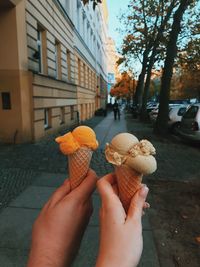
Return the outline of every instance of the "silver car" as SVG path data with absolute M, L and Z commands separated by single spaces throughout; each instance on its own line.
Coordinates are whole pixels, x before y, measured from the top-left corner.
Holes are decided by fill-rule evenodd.
M 182 117 L 186 111 L 188 107 L 188 105 L 181 105 L 177 106 L 171 106 L 169 109 L 169 117 L 168 124 L 169 128 L 173 133 L 177 134 L 180 127 L 180 125 Z
M 171 105 L 170 103 L 169 108 L 169 113 L 168 126 L 171 131 L 176 134 L 178 133 L 178 128 L 179 130 L 181 120 L 184 113 L 186 112 L 188 105 Z M 155 123 L 156 120 L 158 115 L 158 109 L 155 109 L 150 112 L 149 116 L 152 123 Z
M 190 106 L 186 113 L 184 114 L 182 118 L 180 127 L 179 132 L 181 136 L 187 139 L 195 141 L 200 141 L 200 103 L 196 104 L 194 104 Z

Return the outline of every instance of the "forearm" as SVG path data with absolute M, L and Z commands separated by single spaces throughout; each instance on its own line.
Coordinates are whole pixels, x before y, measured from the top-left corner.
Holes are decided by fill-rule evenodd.
M 114 257 L 110 256 L 112 255 L 108 256 L 109 255 L 105 256 L 99 255 L 97 259 L 97 261 L 95 267 L 120 267 L 118 266 L 122 267 L 137 267 L 137 263 L 134 263 L 130 266 L 130 261 L 127 262 L 126 259 L 119 258 L 119 255 Z
M 66 267 L 70 265 L 66 265 L 66 260 L 61 256 L 52 256 L 52 253 L 48 254 L 49 253 L 45 253 L 32 251 L 30 253 L 28 262 L 27 267 Z

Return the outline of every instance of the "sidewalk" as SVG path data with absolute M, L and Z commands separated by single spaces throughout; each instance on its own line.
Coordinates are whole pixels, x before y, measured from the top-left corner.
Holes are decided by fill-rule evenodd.
M 22 267 L 26 265 L 27 258 L 30 242 L 31 230 L 32 224 L 44 204 L 53 191 L 63 182 L 66 177 L 65 173 L 37 172 L 37 178 L 33 180 L 32 184 L 28 187 L 0 213 L 0 266 L 5 267 Z M 95 169 L 99 176 L 103 175 L 108 172 L 112 171 L 112 167 L 105 160 L 103 151 L 106 143 L 110 141 L 115 134 L 127 131 L 126 122 L 122 114 L 121 121 L 113 121 L 113 114 L 109 113 L 107 117 L 98 124 L 94 129 L 100 144 L 100 148 L 94 153 L 91 166 Z M 82 245 L 76 260 L 73 265 L 73 267 L 90 267 L 94 266 L 98 248 L 99 225 L 98 214 L 100 203 L 100 199 L 98 193 L 95 192 L 93 197 L 94 203 L 94 213 L 91 219 L 90 223 L 83 240 Z M 151 228 L 147 213 L 143 218 L 143 223 L 144 249 L 140 265 L 140 267 L 159 267 L 158 259 Z M 64 160 L 62 164 L 66 164 Z M 64 170 L 65 166 L 62 167 Z

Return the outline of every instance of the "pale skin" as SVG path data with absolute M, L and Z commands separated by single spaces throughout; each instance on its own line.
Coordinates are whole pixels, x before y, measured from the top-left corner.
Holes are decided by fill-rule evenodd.
M 100 230 L 100 247 L 96 267 L 116 267 L 120 266 L 127 267 L 132 267 L 137 266 L 141 256 L 143 246 L 142 229 L 141 219 L 143 211 L 143 208 L 149 207 L 149 204 L 145 202 L 148 193 L 148 189 L 144 184 L 141 188 L 135 195 L 132 200 L 127 215 L 119 199 L 118 194 L 117 186 L 115 181 L 115 177 L 113 174 L 109 174 L 99 180 L 97 184 L 98 190 L 100 194 L 102 201 L 102 206 L 100 212 L 100 221 L 101 225 Z
M 31 249 L 28 262 L 26 267 L 69 267 L 78 251 L 83 234 L 88 224 L 92 211 L 92 205 L 91 196 L 96 187 L 97 177 L 95 171 L 89 170 L 87 176 L 81 185 L 72 191 L 70 191 L 70 183 L 67 179 L 62 186 L 57 189 L 47 202 L 33 225 Z M 96 267 L 116 267 L 120 266 L 125 267 L 129 267 L 137 266 L 142 252 L 142 232 L 141 219 L 143 208 L 150 207 L 145 201 L 148 191 L 144 185 L 133 198 L 127 216 L 118 197 L 115 181 L 115 177 L 112 173 L 100 179 L 97 185 L 102 201 L 102 205 L 100 213 L 100 220 L 101 224 L 100 247 Z
M 79 187 L 70 192 L 70 183 L 67 179 L 64 184 L 56 190 L 45 205 L 33 226 L 31 250 L 27 267 L 65 267 L 70 265 L 77 252 L 84 232 L 92 213 L 92 204 L 91 197 L 96 185 L 97 177 L 95 171 L 89 170 L 86 178 Z

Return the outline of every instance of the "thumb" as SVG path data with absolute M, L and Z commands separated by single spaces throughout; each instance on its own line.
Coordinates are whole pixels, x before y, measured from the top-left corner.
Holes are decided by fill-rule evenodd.
M 72 193 L 76 195 L 76 198 L 80 198 L 84 201 L 86 200 L 87 202 L 88 198 L 90 198 L 92 194 L 95 189 L 97 180 L 97 176 L 95 172 L 91 169 L 89 169 L 87 175 L 81 184 L 72 191 Z
M 102 199 L 102 201 L 106 200 L 106 201 L 110 199 L 112 195 L 116 194 L 115 193 L 113 189 L 113 185 L 115 184 L 115 180 L 114 175 L 110 173 L 106 175 L 97 182 L 97 187 L 100 195 Z
M 142 185 L 142 186 L 136 193 L 133 197 L 131 201 L 130 206 L 128 211 L 127 220 L 141 220 L 143 208 L 149 190 L 147 186 L 146 185 Z

